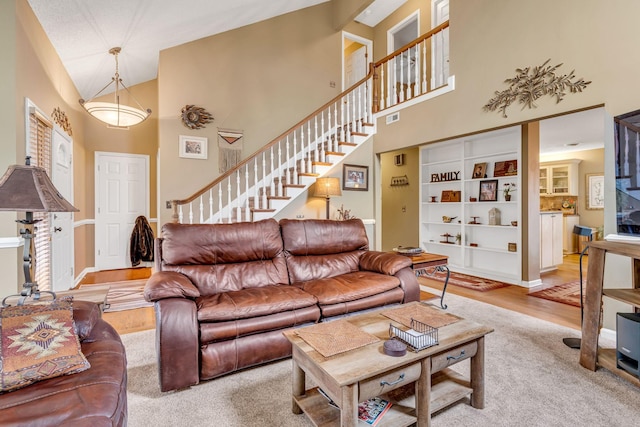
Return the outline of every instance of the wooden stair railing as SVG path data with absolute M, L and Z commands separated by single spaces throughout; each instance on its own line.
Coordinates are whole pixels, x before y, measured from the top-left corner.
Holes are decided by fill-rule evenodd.
M 434 90 L 436 79 L 428 69 L 427 52 L 431 51 L 428 43 L 438 37 L 442 40 L 448 27 L 448 21 L 379 61 L 370 65 L 370 70 L 367 76 L 316 110 L 231 169 L 227 171 L 186 199 L 171 201 L 173 222 L 204 223 L 250 221 L 273 215 L 294 197 L 300 194 L 320 176 L 342 160 L 361 143 L 369 137 L 375 128 L 373 114 Z M 405 71 L 405 63 L 411 64 Z

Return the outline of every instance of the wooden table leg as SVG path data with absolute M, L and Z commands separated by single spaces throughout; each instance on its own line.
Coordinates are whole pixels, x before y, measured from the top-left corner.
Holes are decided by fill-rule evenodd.
M 342 386 L 341 391 L 342 396 L 341 399 L 342 403 L 341 408 L 341 427 L 357 427 L 358 421 L 358 389 L 357 384 L 350 384 L 352 385 Z
M 421 361 L 421 374 L 418 380 L 415 384 L 415 399 L 417 423 L 417 427 L 430 427 L 431 425 L 430 405 L 431 393 L 431 363 L 430 358 L 427 357 Z
M 484 336 L 477 339 L 477 350 L 475 356 L 471 357 L 470 364 L 470 376 L 472 391 L 471 400 L 471 404 L 474 408 L 483 409 L 485 405 L 485 396 L 484 392 L 485 387 L 484 380 Z
M 295 360 L 293 360 L 292 373 L 292 412 L 295 414 L 301 414 L 302 410 L 296 402 L 295 397 L 300 397 L 304 395 L 306 390 L 306 378 L 305 373 L 298 365 Z
M 582 324 L 582 334 L 580 352 L 580 365 L 595 372 L 597 365 L 598 337 L 600 329 L 601 314 L 602 306 L 602 295 L 604 268 L 606 252 L 603 248 L 589 247 L 589 258 L 585 297 L 584 312 L 584 316 Z

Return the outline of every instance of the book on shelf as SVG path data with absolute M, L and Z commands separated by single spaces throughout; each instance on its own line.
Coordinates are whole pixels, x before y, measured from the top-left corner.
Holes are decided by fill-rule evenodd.
M 375 397 L 358 404 L 358 413 L 359 425 L 372 426 L 377 426 L 384 414 L 388 411 L 392 404 L 392 403 L 379 397 Z

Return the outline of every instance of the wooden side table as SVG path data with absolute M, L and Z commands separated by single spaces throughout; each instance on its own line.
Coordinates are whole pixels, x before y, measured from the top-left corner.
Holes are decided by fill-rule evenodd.
M 423 253 L 415 256 L 410 256 L 413 263 L 412 267 L 417 277 L 426 276 L 433 276 L 437 271 L 446 272 L 446 276 L 440 300 L 440 307 L 446 310 L 448 306 L 442 302 L 446 292 L 448 282 L 450 277 L 450 271 L 447 265 L 449 256 L 432 253 Z

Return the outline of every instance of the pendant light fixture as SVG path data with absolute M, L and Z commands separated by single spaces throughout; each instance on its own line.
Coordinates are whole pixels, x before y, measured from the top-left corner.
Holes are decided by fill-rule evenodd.
M 131 126 L 137 125 L 147 119 L 151 113 L 151 109 L 144 109 L 142 106 L 123 83 L 120 77 L 118 67 L 118 55 L 121 51 L 121 47 L 114 47 L 108 51 L 115 57 L 116 67 L 115 75 L 109 83 L 88 101 L 80 98 L 79 102 L 87 112 L 97 119 L 105 123 L 110 127 L 116 128 L 127 129 Z M 115 83 L 115 98 L 113 103 L 93 101 L 96 98 L 110 86 Z M 131 99 L 137 104 L 137 108 L 121 104 L 119 90 L 121 86 L 125 89 Z

